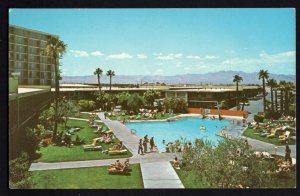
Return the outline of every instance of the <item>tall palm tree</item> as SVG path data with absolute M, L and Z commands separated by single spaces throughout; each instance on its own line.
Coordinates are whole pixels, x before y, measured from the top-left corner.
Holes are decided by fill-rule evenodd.
M 265 84 L 265 80 L 268 79 L 269 75 L 268 71 L 266 70 L 260 70 L 258 74 L 259 77 L 258 78 L 259 80 L 262 79 L 263 87 L 263 110 L 265 113 L 266 109 L 266 99 Z
M 57 131 L 58 117 L 58 107 L 59 87 L 59 79 L 61 78 L 59 72 L 59 67 L 58 69 L 59 63 L 59 59 L 62 58 L 63 54 L 65 53 L 67 48 L 67 44 L 66 44 L 57 37 L 50 37 L 47 41 L 47 43 L 46 48 L 41 52 L 44 54 L 52 58 L 51 59 L 51 60 L 54 66 L 55 78 L 55 124 L 53 134 L 54 139 L 55 139 Z
M 275 93 L 275 109 L 277 113 L 278 110 L 278 90 L 279 86 L 276 81 L 276 85 L 274 89 Z
M 282 80 L 281 79 L 279 83 L 280 95 L 280 112 L 283 113 L 283 109 L 284 97 L 283 97 L 285 85 L 286 85 L 286 81 Z
M 275 79 L 269 79 L 267 82 L 267 86 L 271 87 L 270 88 L 271 93 L 270 91 L 271 95 L 271 110 L 274 111 L 274 107 L 273 92 L 273 87 L 274 89 L 277 85 L 277 83 Z
M 289 110 L 289 106 L 290 98 L 289 96 L 290 92 L 294 87 L 294 83 L 290 82 L 287 82 L 284 88 L 285 92 L 285 100 L 284 104 L 285 102 L 284 107 L 285 105 L 284 109 L 285 107 L 285 113 L 288 114 Z
M 97 75 L 98 83 L 99 91 L 101 91 L 100 78 L 101 74 L 102 76 L 103 70 L 99 68 L 97 68 L 94 73 L 94 75 Z
M 249 101 L 248 100 L 246 96 L 244 94 L 241 99 L 241 100 L 243 104 L 241 110 L 242 112 L 244 109 L 245 103 Z
M 106 74 L 106 75 L 110 77 L 110 93 L 111 91 L 111 81 L 113 76 L 115 76 L 115 72 L 111 70 L 108 70 Z
M 233 82 L 237 83 L 236 84 L 236 101 L 237 111 L 239 109 L 239 105 L 238 94 L 238 83 L 242 81 L 244 79 L 242 77 L 238 75 L 234 75 L 233 78 Z

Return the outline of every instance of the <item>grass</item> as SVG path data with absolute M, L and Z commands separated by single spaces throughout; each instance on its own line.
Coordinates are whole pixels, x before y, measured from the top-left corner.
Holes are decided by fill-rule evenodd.
M 54 170 L 38 171 L 32 171 L 33 188 L 36 189 L 139 189 L 143 188 L 143 183 L 141 171 L 139 164 L 131 164 L 130 167 L 131 170 L 129 175 L 111 175 L 107 173 L 107 166 L 95 167 L 87 168 L 65 169 Z
M 273 138 L 263 137 L 258 134 L 255 133 L 260 133 L 260 131 L 259 130 L 251 129 L 246 129 L 248 130 L 244 131 L 243 136 L 244 136 L 254 139 L 259 140 L 264 142 L 273 144 L 278 146 L 282 145 L 286 145 L 286 143 L 280 142 L 277 137 Z M 291 139 L 290 138 L 289 143 L 290 145 L 294 145 L 295 144 L 295 140 Z
M 90 114 L 86 113 L 84 113 L 80 112 L 79 114 L 75 114 L 72 116 L 71 117 L 79 118 L 86 119 L 90 119 Z M 98 116 L 96 116 L 96 120 L 100 120 Z
M 125 158 L 133 156 L 130 151 L 125 155 L 109 155 L 105 153 L 98 151 L 92 151 L 86 152 L 83 150 L 83 146 L 79 145 L 77 146 L 75 145 L 70 148 L 63 146 L 58 146 L 50 145 L 46 147 L 41 147 L 40 151 L 42 156 L 36 161 L 41 162 L 58 162 L 71 161 L 94 160 L 100 159 L 121 158 Z M 68 126 L 73 127 L 80 127 L 81 130 L 72 135 L 72 141 L 74 141 L 77 134 L 80 138 L 84 138 L 85 144 L 91 144 L 94 137 L 98 137 L 98 135 L 92 131 L 97 130 L 94 128 L 90 128 L 85 121 L 75 120 L 68 120 Z M 101 143 L 102 149 L 107 149 L 113 146 L 114 143 L 119 143 L 119 139 L 115 138 L 112 144 L 107 144 Z M 63 124 L 60 124 L 58 130 L 64 130 Z

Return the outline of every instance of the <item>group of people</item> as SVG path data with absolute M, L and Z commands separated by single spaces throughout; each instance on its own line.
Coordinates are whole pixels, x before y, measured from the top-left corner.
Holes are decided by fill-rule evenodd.
M 189 151 L 188 150 L 192 149 L 192 144 L 190 141 L 187 145 L 187 143 L 184 144 L 183 151 L 180 144 L 178 144 L 174 147 L 173 143 L 171 142 L 169 142 L 166 146 L 166 152 L 172 153 L 176 151 L 175 150 L 180 153 L 183 152 L 185 153 Z
M 113 134 L 110 134 L 108 133 L 106 134 L 101 137 L 97 138 L 97 140 L 103 143 L 111 143 L 113 140 Z
M 124 149 L 124 146 L 122 141 L 119 142 L 121 143 L 114 145 L 113 145 L 112 149 L 115 150 L 120 150 Z
M 145 135 L 144 138 L 145 139 L 140 139 L 138 146 L 138 154 L 141 154 L 142 155 L 147 152 L 148 145 L 148 141 L 150 144 L 150 151 L 152 152 L 154 149 L 155 144 L 154 141 L 154 137 L 151 137 L 149 141 L 148 136 L 149 135 Z
M 108 169 L 108 171 L 112 173 L 115 172 L 121 171 L 125 172 L 125 170 L 129 168 L 129 159 L 126 159 L 124 163 L 123 164 L 118 160 L 117 159 L 115 163 L 110 165 Z

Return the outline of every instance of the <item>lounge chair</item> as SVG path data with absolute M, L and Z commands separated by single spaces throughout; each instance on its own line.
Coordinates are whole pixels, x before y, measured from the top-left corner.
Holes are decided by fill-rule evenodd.
M 109 167 L 107 170 L 109 174 L 120 174 L 123 175 L 121 174 L 125 175 L 128 174 L 129 170 L 128 172 L 128 166 L 126 165 L 121 169 L 119 170 L 114 167 Z
M 102 146 L 97 146 L 91 145 L 89 146 L 82 146 L 84 147 L 84 151 L 102 151 Z
M 83 145 L 83 147 L 94 146 L 96 146 L 96 144 L 98 140 L 98 138 L 94 138 L 92 144 Z
M 120 155 L 127 154 L 127 149 L 122 149 L 124 150 L 109 150 L 108 153 L 110 155 Z
M 280 136 L 279 137 L 279 141 L 282 142 L 288 142 L 290 135 L 290 131 L 286 131 L 284 135 Z

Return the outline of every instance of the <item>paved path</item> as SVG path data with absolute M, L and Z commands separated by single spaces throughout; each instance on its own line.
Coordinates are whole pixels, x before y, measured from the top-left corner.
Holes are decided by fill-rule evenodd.
M 140 138 L 139 136 L 131 132 L 131 130 L 124 125 L 118 121 L 112 121 L 109 119 L 105 119 L 104 117 L 104 113 L 102 112 L 100 113 L 98 113 L 98 115 L 101 120 L 109 129 L 113 130 L 113 131 L 115 135 L 119 140 L 123 142 L 123 143 L 126 147 L 134 156 L 138 155 L 138 145 Z
M 174 169 L 169 162 L 164 161 L 162 162 L 142 163 L 141 164 L 141 169 L 143 178 L 144 188 L 184 188 L 184 187 L 177 174 Z

